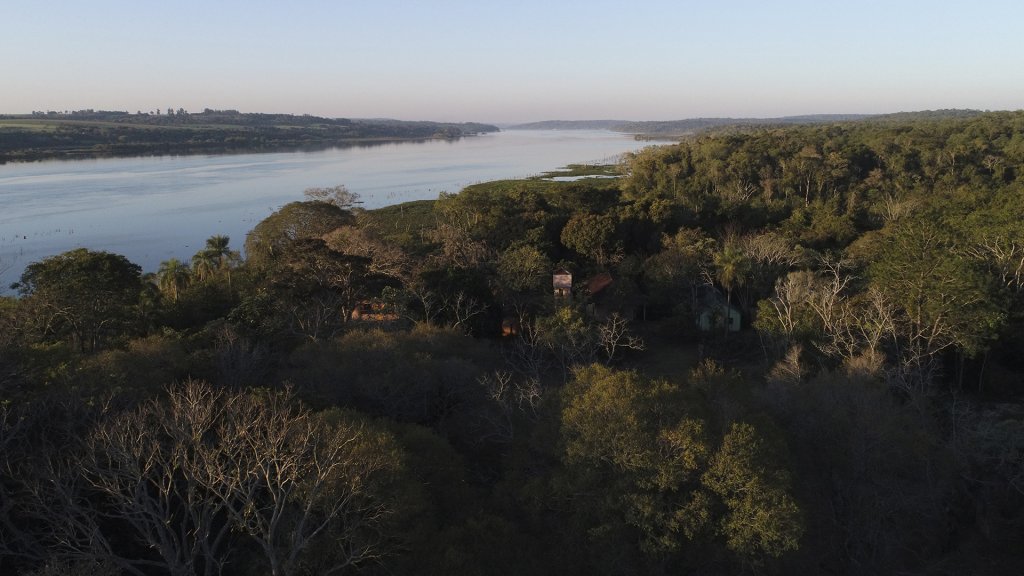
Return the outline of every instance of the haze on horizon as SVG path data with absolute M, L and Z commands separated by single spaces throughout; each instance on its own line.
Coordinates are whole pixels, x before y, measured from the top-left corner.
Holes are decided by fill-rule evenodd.
M 456 0 L 427 2 L 298 0 L 294 2 L 248 1 L 149 3 L 107 0 L 85 3 L 50 0 L 6 0 L 0 13 L 7 25 L 0 39 L 1 113 L 85 109 L 144 111 L 170 108 L 200 111 L 205 108 L 359 118 L 384 117 L 412 120 L 507 122 L 596 119 L 663 120 L 699 117 L 770 117 L 822 113 L 875 113 L 946 108 L 1017 109 L 1024 107 L 1024 36 L 1024 3 L 1008 0 L 963 2 L 903 0 L 840 2 L 813 0 L 701 2 L 522 1 L 513 6 L 502 2 Z

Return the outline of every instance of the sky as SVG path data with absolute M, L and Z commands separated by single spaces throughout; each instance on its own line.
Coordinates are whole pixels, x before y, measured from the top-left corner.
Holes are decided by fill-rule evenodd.
M 172 108 L 199 111 L 205 108 L 359 118 L 512 123 L 548 119 L 671 120 L 698 117 L 768 117 L 824 113 L 876 113 L 952 108 L 1011 110 L 1024 108 L 1024 3 L 1017 0 L 927 1 L 905 0 L 705 0 L 645 1 L 337 0 L 241 1 L 1 0 L 0 5 L 0 113 L 83 109 L 141 111 Z

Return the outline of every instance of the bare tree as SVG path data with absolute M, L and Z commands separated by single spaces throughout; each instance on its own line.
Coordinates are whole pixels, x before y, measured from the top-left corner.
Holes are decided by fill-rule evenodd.
M 542 338 L 541 332 L 537 330 L 536 324 L 529 319 L 525 313 L 520 312 L 518 319 L 519 330 L 508 347 L 503 348 L 506 362 L 512 369 L 524 377 L 533 380 L 539 380 L 549 364 L 547 351 Z
M 282 303 L 280 310 L 284 313 L 293 334 L 316 342 L 322 339 L 337 336 L 341 331 L 347 316 L 351 317 L 353 313 L 346 306 L 343 298 L 333 293 L 328 292 L 308 295 L 301 300 Z
M 805 258 L 801 250 L 793 246 L 792 242 L 781 234 L 773 231 L 744 235 L 737 241 L 744 253 L 755 262 L 775 270 L 790 268 L 804 263 Z
M 806 372 L 800 360 L 803 349 L 802 345 L 798 344 L 794 344 L 789 348 L 784 357 L 771 368 L 767 375 L 767 379 L 772 382 L 791 384 L 798 384 L 807 376 Z
M 917 203 L 914 199 L 906 198 L 900 198 L 890 193 L 883 198 L 883 202 L 876 210 L 880 211 L 884 222 L 889 223 L 897 221 L 909 214 L 916 208 Z
M 361 203 L 359 195 L 348 190 L 346 186 L 341 185 L 330 187 L 312 187 L 304 190 L 304 196 L 310 201 L 322 202 L 333 205 L 342 209 L 350 209 L 356 205 Z
M 412 310 L 407 308 L 403 310 L 405 317 L 413 322 L 422 321 L 431 325 L 435 323 L 441 311 L 442 306 L 438 301 L 439 299 L 437 293 L 429 288 L 423 282 L 413 281 L 406 285 L 405 292 L 409 294 L 415 301 L 418 301 L 422 309 L 422 318 Z
M 1024 243 L 1007 235 L 1003 236 L 995 235 L 982 238 L 966 248 L 965 252 L 969 256 L 981 262 L 987 263 L 997 272 L 1002 286 L 1015 292 L 1024 291 Z
M 400 463 L 398 450 L 389 437 L 354 416 L 337 414 L 330 422 L 297 404 L 288 391 L 260 393 L 220 391 L 198 381 L 171 388 L 166 399 L 149 401 L 132 410 L 117 413 L 107 410 L 94 419 L 95 429 L 78 440 L 67 424 L 29 444 L 39 455 L 14 462 L 7 456 L 20 433 L 7 412 L 0 413 L 3 476 L 0 524 L 4 553 L 17 553 L 37 564 L 49 560 L 77 565 L 113 563 L 119 570 L 140 576 L 156 571 L 177 576 L 220 574 L 235 542 L 247 538 L 261 551 L 269 574 L 288 576 L 302 572 L 330 574 L 378 560 L 390 550 L 386 522 L 393 511 L 386 490 Z M 12 498 L 7 479 L 18 478 L 16 498 Z M 29 519 L 23 530 L 12 518 Z
M 441 307 L 442 311 L 447 311 L 451 317 L 450 323 L 451 327 L 460 329 L 468 333 L 471 329 L 470 322 L 473 318 L 482 314 L 487 311 L 487 306 L 476 299 L 468 295 L 463 291 L 458 291 L 456 294 L 443 297 Z
M 606 358 L 606 364 L 611 364 L 619 350 L 626 349 L 641 351 L 645 349 L 645 345 L 641 337 L 630 333 L 627 319 L 615 312 L 606 320 L 597 326 L 599 341 Z
M 534 418 L 542 396 L 541 388 L 538 380 L 530 378 L 516 379 L 511 372 L 496 371 L 492 374 L 486 374 L 478 379 L 479 384 L 484 388 L 488 396 L 494 403 L 496 410 L 480 410 L 480 417 L 483 421 L 485 430 L 481 440 L 496 440 L 507 443 L 512 441 L 514 437 L 516 419 L 519 414 Z
M 168 573 L 174 576 L 213 575 L 221 573 L 225 561 L 231 526 L 223 520 L 226 503 L 212 497 L 204 483 L 210 452 L 218 449 L 212 434 L 228 408 L 225 393 L 195 382 L 190 382 L 173 390 L 166 401 L 150 400 L 135 410 L 104 421 L 87 441 L 87 449 L 81 462 L 83 476 L 106 503 L 104 516 L 129 526 L 136 538 L 159 554 Z
M 397 450 L 388 437 L 350 419 L 331 426 L 305 408 L 297 407 L 288 391 L 259 396 L 252 394 L 232 396 L 218 431 L 218 449 L 210 455 L 205 468 L 204 484 L 224 507 L 234 529 L 250 537 L 262 551 L 271 574 L 288 576 L 298 573 L 303 566 L 315 565 L 315 573 L 332 575 L 352 566 L 379 560 L 387 551 L 384 521 L 392 512 L 387 500 L 375 488 L 397 470 Z M 330 541 L 329 553 L 310 554 L 312 547 Z
M 70 398 L 56 400 L 44 400 L 0 410 L 0 523 L 0 548 L 4 555 L 47 568 L 115 565 L 119 572 L 144 576 L 143 568 L 160 568 L 165 565 L 158 559 L 120 555 L 103 521 L 108 521 L 82 471 L 83 452 L 88 429 L 107 408 L 103 407 L 88 408 Z
M 818 283 L 818 279 L 814 273 L 809 271 L 796 271 L 788 274 L 777 281 L 775 287 L 775 295 L 767 301 L 776 313 L 776 319 L 787 344 L 791 341 L 800 324 L 801 316 L 801 308 L 810 305 L 811 296 Z
M 880 367 L 883 356 L 883 344 L 897 337 L 894 308 L 882 292 L 872 287 L 861 293 L 853 293 L 848 289 L 854 277 L 846 273 L 844 262 L 821 261 L 823 272 L 793 271 L 776 283 L 775 295 L 767 301 L 775 313 L 773 320 L 783 337 L 779 343 L 783 350 L 791 351 L 795 333 L 805 324 L 812 322 L 818 335 L 811 342 L 825 356 L 835 359 L 850 368 L 856 363 L 858 372 L 870 366 Z

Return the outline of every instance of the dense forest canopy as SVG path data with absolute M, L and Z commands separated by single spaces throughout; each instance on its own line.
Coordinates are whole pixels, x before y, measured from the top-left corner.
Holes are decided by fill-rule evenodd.
M 612 168 L 572 167 L 573 174 L 615 176 L 560 182 L 539 178 L 485 183 L 429 201 L 364 211 L 343 187 L 315 190 L 260 222 L 245 241 L 247 259 L 235 251 L 239 240 L 214 235 L 189 263 L 171 259 L 150 275 L 118 255 L 79 249 L 30 265 L 18 286 L 20 297 L 0 299 L 0 570 L 20 574 L 818 574 L 1019 574 L 1024 564 L 1024 340 L 1024 111 L 783 126 L 733 127 L 642 150 Z
M 932 120 L 974 117 L 980 115 L 982 111 L 953 109 L 918 112 L 907 112 L 877 115 L 857 114 L 825 114 L 779 117 L 775 118 L 730 118 L 726 117 L 696 118 L 667 121 L 584 120 L 580 121 L 552 120 L 519 124 L 507 127 L 511 129 L 578 130 L 601 129 L 634 134 L 640 137 L 663 139 L 677 138 L 725 128 L 759 128 L 814 124 L 829 124 L 852 121 L 891 121 L 904 122 L 920 120 Z

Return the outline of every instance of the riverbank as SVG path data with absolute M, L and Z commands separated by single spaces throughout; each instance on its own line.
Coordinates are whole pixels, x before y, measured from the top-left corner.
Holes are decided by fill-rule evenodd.
M 269 114 L 245 114 L 234 111 L 206 111 L 196 114 L 169 111 L 165 114 L 84 111 L 68 113 L 42 113 L 0 116 L 0 163 L 47 160 L 175 155 L 315 151 L 338 147 L 370 146 L 384 143 L 425 141 L 434 139 L 451 140 L 466 136 L 499 131 L 495 126 L 476 123 L 446 123 L 385 120 L 357 120 Z
M 452 140 L 409 141 L 288 153 L 173 155 L 69 161 L 15 162 L 0 167 L 0 280 L 0 291 L 18 278 L 25 264 L 78 247 L 121 253 L 150 272 L 168 258 L 190 259 L 197 243 L 213 235 L 227 235 L 239 246 L 254 225 L 284 204 L 301 198 L 304 188 L 343 185 L 360 196 L 366 210 L 412 201 L 437 199 L 441 192 L 456 193 L 465 187 L 482 182 L 536 176 L 572 163 L 596 163 L 645 146 L 624 135 L 601 131 L 509 131 Z

